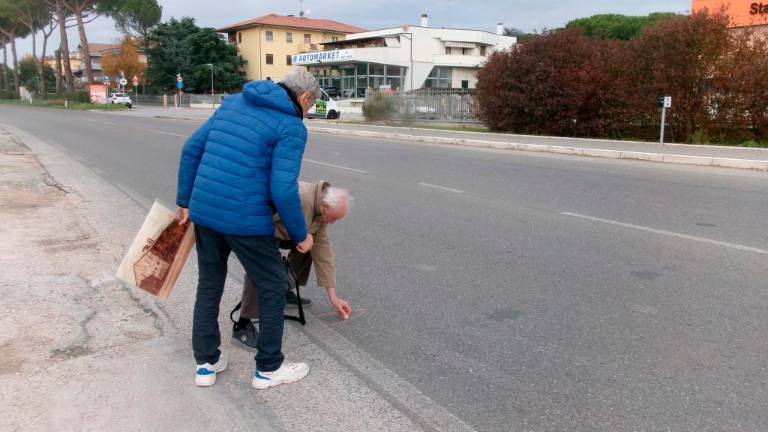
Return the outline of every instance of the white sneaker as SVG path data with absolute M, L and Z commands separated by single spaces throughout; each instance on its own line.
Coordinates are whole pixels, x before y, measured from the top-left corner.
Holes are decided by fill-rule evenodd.
M 257 389 L 265 389 L 286 383 L 293 383 L 298 381 L 308 375 L 309 367 L 307 363 L 295 363 L 283 362 L 280 368 L 271 372 L 261 372 L 256 370 L 252 382 L 252 386 Z
M 227 360 L 225 356 L 221 354 L 218 362 L 213 365 L 206 363 L 201 365 L 197 365 L 196 369 L 195 382 L 196 386 L 212 386 L 215 382 L 217 373 L 224 371 L 227 367 Z

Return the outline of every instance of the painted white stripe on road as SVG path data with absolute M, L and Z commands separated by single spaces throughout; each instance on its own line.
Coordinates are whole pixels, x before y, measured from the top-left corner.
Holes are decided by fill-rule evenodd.
M 456 193 L 464 193 L 464 191 L 447 187 L 432 184 L 428 183 L 419 183 L 420 186 L 428 187 Z
M 179 134 L 157 130 L 151 129 L 145 129 L 137 127 L 133 127 L 136 129 L 143 130 L 149 132 L 171 136 L 186 138 L 188 138 L 188 135 Z
M 694 236 L 635 225 L 611 220 L 598 218 L 590 216 L 567 212 L 562 212 L 561 215 L 579 218 L 596 222 L 638 230 L 651 233 L 673 237 L 710 244 L 742 251 L 750 252 L 764 255 L 768 255 L 768 250 L 730 243 L 720 241 L 701 237 Z
M 368 171 L 352 168 L 333 164 L 317 161 L 305 158 L 303 160 L 307 162 L 313 163 L 318 165 L 336 168 L 339 169 L 346 170 L 359 173 L 367 174 L 369 172 Z

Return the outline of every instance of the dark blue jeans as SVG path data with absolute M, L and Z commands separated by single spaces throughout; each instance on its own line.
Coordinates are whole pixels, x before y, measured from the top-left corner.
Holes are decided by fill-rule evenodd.
M 195 231 L 199 273 L 199 278 L 193 318 L 193 347 L 195 358 L 198 364 L 208 363 L 213 364 L 219 360 L 221 338 L 218 322 L 219 308 L 227 273 L 227 263 L 230 253 L 234 252 L 251 280 L 258 281 L 259 325 L 258 352 L 255 358 L 258 371 L 271 372 L 280 367 L 284 359 L 281 349 L 284 323 L 285 292 L 287 284 L 287 276 L 281 260 L 276 240 L 272 236 L 242 237 L 225 235 L 211 229 L 195 225 Z

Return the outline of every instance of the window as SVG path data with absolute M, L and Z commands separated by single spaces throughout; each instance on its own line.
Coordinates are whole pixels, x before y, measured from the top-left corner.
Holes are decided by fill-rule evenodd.
M 482 56 L 486 56 L 486 46 L 481 46 L 480 49 L 480 55 Z
M 311 34 L 304 34 L 304 43 L 307 44 L 311 44 Z
M 473 51 L 473 49 L 471 48 L 462 48 L 462 55 L 472 55 Z
M 273 63 L 273 54 L 266 54 L 266 64 L 268 65 L 272 65 Z
M 238 43 L 242 43 L 242 34 L 243 33 L 239 32 L 238 31 L 237 36 Z
M 331 37 L 331 41 L 333 41 L 334 42 L 339 40 L 340 39 L 336 36 L 332 36 L 334 37 Z
M 446 47 L 445 50 L 445 54 L 447 55 L 451 55 L 451 49 L 450 47 Z
M 266 31 L 266 41 L 268 42 L 272 42 L 274 37 L 273 32 L 274 31 Z
M 292 32 L 286 32 L 286 42 L 288 43 L 292 43 L 293 41 Z
M 469 81 L 467 80 L 462 80 L 461 83 L 461 88 L 467 90 L 465 89 L 469 89 Z
M 432 70 L 425 82 L 423 87 L 430 88 L 451 88 L 452 82 L 452 67 L 443 67 L 435 66 Z
M 292 65 L 292 56 L 290 55 L 286 55 L 286 65 Z

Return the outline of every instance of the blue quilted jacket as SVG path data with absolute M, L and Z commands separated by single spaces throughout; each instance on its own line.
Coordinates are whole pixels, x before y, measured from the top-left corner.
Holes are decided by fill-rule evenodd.
M 300 109 L 285 89 L 270 81 L 252 81 L 245 86 L 243 93 L 227 97 L 212 117 L 188 139 L 181 152 L 177 189 L 177 206 L 189 209 L 190 218 L 195 224 L 207 227 L 227 235 L 246 236 L 274 236 L 273 204 L 293 241 L 300 242 L 306 238 L 307 233 L 298 192 L 298 178 L 307 136 Z

